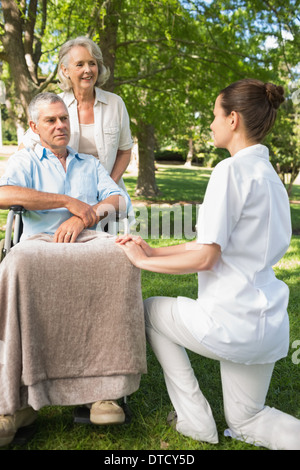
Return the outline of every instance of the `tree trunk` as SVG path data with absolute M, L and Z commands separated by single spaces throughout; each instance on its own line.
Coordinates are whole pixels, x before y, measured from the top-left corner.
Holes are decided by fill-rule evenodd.
M 185 166 L 189 166 L 189 168 L 192 164 L 193 156 L 194 153 L 193 140 L 192 138 L 189 138 L 188 144 L 189 148 L 186 161 Z
M 139 121 L 137 135 L 139 147 L 139 171 L 137 183 L 136 194 L 137 196 L 152 197 L 158 196 L 160 192 L 156 183 L 155 175 L 154 156 L 154 146 L 155 142 L 154 135 L 154 128 L 152 125 L 140 122 Z
M 16 94 L 19 99 L 26 114 L 27 112 L 28 105 L 33 97 L 37 87 L 32 80 L 28 68 L 25 58 L 25 53 L 22 38 L 22 18 L 16 2 L 11 0 L 4 0 L 1 2 L 5 24 L 5 33 L 2 40 L 6 55 L 10 68 L 12 76 L 16 89 Z
M 112 92 L 114 91 L 114 74 L 116 57 L 117 39 L 119 20 L 121 16 L 122 6 L 123 0 L 110 0 L 106 2 L 106 14 L 103 21 L 99 15 L 96 16 L 96 25 L 100 38 L 100 46 L 103 56 L 104 65 L 110 70 L 110 76 L 107 82 L 104 84 L 103 89 Z M 96 8 L 100 9 L 103 2 L 98 0 Z
M 116 58 L 118 26 L 122 13 L 122 8 L 124 4 L 123 0 L 108 0 L 105 6 L 106 10 L 106 14 L 103 21 L 100 14 L 96 15 L 96 27 L 100 37 L 100 46 L 103 56 L 104 63 L 110 70 L 110 77 L 103 87 L 107 91 L 113 92 L 115 87 L 114 78 L 114 74 Z M 150 125 L 139 123 L 139 130 L 137 134 L 138 147 L 138 179 L 136 191 L 136 195 L 147 197 L 152 197 L 156 196 L 160 193 L 155 180 L 154 153 L 154 128 Z M 103 2 L 98 0 L 95 7 L 100 12 Z

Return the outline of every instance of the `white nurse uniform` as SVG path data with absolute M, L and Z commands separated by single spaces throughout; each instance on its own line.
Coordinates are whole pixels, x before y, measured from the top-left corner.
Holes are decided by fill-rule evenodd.
M 185 348 L 204 356 L 220 361 L 225 415 L 229 429 L 225 430 L 226 435 L 271 449 L 300 450 L 300 420 L 278 410 L 264 405 L 275 361 L 287 355 L 289 340 L 289 326 L 287 310 L 289 292 L 287 286 L 275 277 L 272 267 L 285 253 L 289 245 L 291 234 L 290 207 L 286 191 L 269 161 L 268 148 L 259 144 L 244 149 L 216 166 L 211 176 L 197 222 L 197 242 L 201 244 L 219 243 L 222 255 L 212 270 L 198 273 L 198 299 L 157 297 L 146 299 L 145 304 L 147 337 L 163 369 L 169 395 L 177 414 L 177 431 L 198 440 L 213 443 L 218 442 L 218 433 L 209 403 L 203 395 L 193 371 Z

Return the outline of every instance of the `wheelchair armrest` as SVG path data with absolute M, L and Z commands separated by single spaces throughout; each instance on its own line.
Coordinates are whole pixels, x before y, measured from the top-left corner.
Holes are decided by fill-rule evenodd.
M 24 213 L 25 211 L 24 207 L 19 205 L 12 205 L 10 208 L 10 210 L 14 211 L 16 213 Z

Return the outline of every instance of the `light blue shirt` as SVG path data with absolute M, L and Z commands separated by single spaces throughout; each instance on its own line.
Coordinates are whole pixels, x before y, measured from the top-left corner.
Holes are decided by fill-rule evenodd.
M 49 150 L 37 144 L 34 149 L 23 149 L 10 157 L 5 173 L 0 179 L 0 186 L 9 185 L 21 186 L 49 193 L 64 194 L 80 200 L 90 205 L 94 205 L 112 195 L 122 195 L 129 207 L 130 203 L 129 197 L 111 178 L 103 166 L 95 157 L 84 154 L 79 154 L 69 147 L 66 163 L 66 172 L 56 156 Z M 45 233 L 54 234 L 58 227 L 72 215 L 67 209 L 63 208 L 49 210 L 37 211 L 26 211 L 23 217 L 24 226 L 21 241 L 37 233 Z

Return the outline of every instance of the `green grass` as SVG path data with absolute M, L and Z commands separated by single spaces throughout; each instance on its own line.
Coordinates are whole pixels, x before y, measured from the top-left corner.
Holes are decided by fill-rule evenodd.
M 217 446 L 198 442 L 180 435 L 166 424 L 166 416 L 172 408 L 167 394 L 161 369 L 149 346 L 147 350 L 148 373 L 142 377 L 140 389 L 128 399 L 132 417 L 131 422 L 120 426 L 102 426 L 73 424 L 73 407 L 46 407 L 40 410 L 37 422 L 37 431 L 33 439 L 23 447 L 6 447 L 1 449 L 56 450 L 104 450 L 108 451 L 127 450 L 152 450 L 158 452 L 176 450 L 263 450 L 256 447 L 226 438 L 222 435 L 226 425 L 224 417 L 220 376 L 218 363 L 191 353 L 189 355 L 201 388 L 211 405 L 218 429 L 220 442 Z M 290 348 L 288 356 L 277 363 L 275 369 L 266 403 L 300 418 L 300 362 L 300 346 L 296 349 L 292 347 L 294 340 L 300 340 L 299 306 L 300 302 L 299 284 L 300 270 L 300 236 L 293 235 L 289 251 L 275 267 L 276 275 L 289 285 L 290 291 L 289 311 L 291 332 L 290 337 Z M 211 172 L 198 169 L 181 169 L 173 167 L 159 166 L 157 177 L 158 184 L 163 193 L 159 201 L 201 201 Z M 196 298 L 197 292 L 197 275 L 172 276 L 147 272 L 142 272 L 142 290 L 144 298 L 155 295 L 175 296 L 179 295 Z M 292 207 L 293 228 L 294 232 L 300 229 L 299 217 L 300 205 L 295 203 Z M 135 178 L 126 175 L 125 182 L 133 196 L 135 185 Z M 148 241 L 154 245 L 175 243 L 174 240 L 155 239 Z M 294 187 L 293 200 L 300 201 L 299 187 Z M 4 214 L 0 212 L 0 227 L 5 219 Z
M 8 211 L 2 210 L 0 210 L 0 241 L 5 235 L 5 227 L 7 215 Z
M 195 203 L 202 202 L 206 187 L 212 170 L 195 167 L 191 169 L 183 166 L 157 164 L 156 179 L 161 194 L 155 198 L 147 199 L 151 202 L 166 202 L 173 203 L 182 201 Z M 136 185 L 136 177 L 125 175 L 124 179 L 129 194 L 133 200 L 138 200 L 143 198 L 138 198 L 134 196 Z

